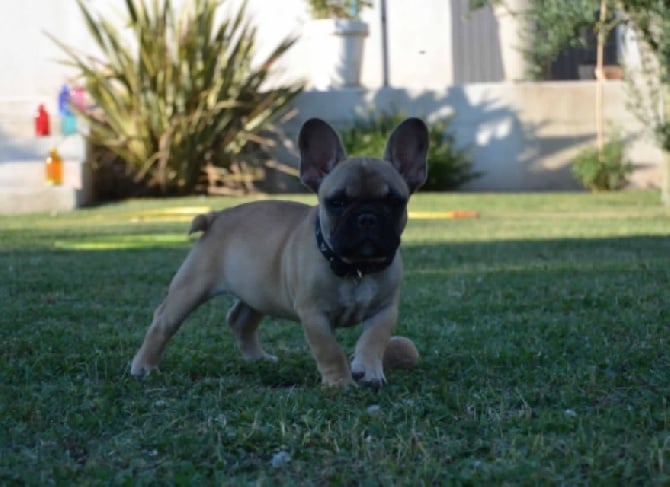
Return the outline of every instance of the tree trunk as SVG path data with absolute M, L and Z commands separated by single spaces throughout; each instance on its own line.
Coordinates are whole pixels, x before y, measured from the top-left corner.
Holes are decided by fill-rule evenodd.
M 604 73 L 603 70 L 603 60 L 604 46 L 606 38 L 606 10 L 607 4 L 606 0 L 601 0 L 600 5 L 599 22 L 597 26 L 597 40 L 596 63 L 595 75 L 596 79 L 595 114 L 595 124 L 596 128 L 597 144 L 599 159 L 602 159 L 604 144 L 604 125 L 603 94 Z
M 662 170 L 661 196 L 662 202 L 665 206 L 670 206 L 670 153 L 666 152 L 665 151 Z
M 664 154 L 664 159 L 662 163 L 661 199 L 663 204 L 670 206 L 670 148 L 667 140 L 668 136 L 664 134 L 662 146 Z M 668 98 L 670 89 L 666 83 L 661 88 L 660 92 L 661 100 L 660 106 L 661 114 L 660 124 L 667 126 L 670 115 L 670 101 Z

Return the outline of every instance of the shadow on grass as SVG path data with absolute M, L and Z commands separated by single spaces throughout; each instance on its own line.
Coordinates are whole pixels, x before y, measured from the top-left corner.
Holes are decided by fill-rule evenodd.
M 534 363 L 531 354 L 558 359 L 564 353 L 575 355 L 594 351 L 589 336 L 597 340 L 604 358 L 612 351 L 611 342 L 618 346 L 634 346 L 646 332 L 653 338 L 653 330 L 667 323 L 670 301 L 666 291 L 670 282 L 670 238 L 651 236 L 619 238 L 476 242 L 459 244 L 411 245 L 403 247 L 405 270 L 398 334 L 413 338 L 424 355 L 423 374 L 442 369 L 434 361 L 451 356 L 450 360 L 499 360 L 504 353 L 520 367 L 523 356 Z M 111 248 L 89 239 L 88 250 L 16 250 L 0 252 L 0 265 L 5 271 L 0 296 L 4 319 L 14 327 L 2 327 L 8 361 L 16 357 L 17 336 L 53 338 L 50 348 L 57 347 L 59 332 L 64 354 L 72 341 L 82 343 L 78 350 L 82 361 L 92 348 L 123 348 L 122 362 L 113 367 L 119 371 L 135 351 L 172 277 L 188 251 L 188 241 L 176 246 L 169 235 L 155 241 L 146 236 L 123 236 L 116 244 L 127 249 Z M 195 376 L 215 375 L 241 361 L 225 325 L 225 313 L 231 299 L 216 299 L 196 310 L 170 344 L 167 351 L 168 368 L 183 367 Z M 264 364 L 257 370 L 247 365 L 235 366 L 235 372 L 273 387 L 290 387 L 304 383 L 305 370 L 314 365 L 301 357 L 309 354 L 299 325 L 265 322 L 260 331 L 270 351 L 286 358 L 280 367 Z M 361 327 L 337 331 L 342 341 L 350 351 Z M 36 353 L 48 346 L 45 342 L 19 354 Z M 81 245 L 64 237 L 62 247 Z M 648 352 L 633 348 L 627 357 Z M 179 347 L 188 347 L 187 353 L 179 360 Z M 526 350 L 532 344 L 537 350 Z

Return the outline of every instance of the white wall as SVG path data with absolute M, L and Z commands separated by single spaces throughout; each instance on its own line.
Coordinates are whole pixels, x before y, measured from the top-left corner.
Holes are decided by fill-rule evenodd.
M 0 17 L 0 42 L 3 47 L 1 58 L 3 68 L 0 72 L 0 101 L 33 99 L 39 98 L 49 102 L 57 97 L 58 87 L 69 78 L 69 70 L 57 62 L 64 58 L 63 53 L 43 32 L 49 32 L 64 42 L 90 52 L 91 43 L 74 0 L 30 0 L 12 1 L 4 0 Z M 451 83 L 450 14 L 449 2 L 442 0 L 388 0 L 389 55 L 391 85 L 413 88 L 436 88 Z M 300 35 L 305 23 L 310 20 L 305 0 L 249 0 L 249 11 L 258 29 L 260 55 L 287 35 Z M 382 83 L 380 0 L 375 0 L 373 9 L 364 10 L 363 17 L 371 26 L 365 53 L 365 62 L 362 73 L 362 84 L 367 88 L 379 88 Z M 303 42 L 298 42 L 284 64 L 288 77 L 303 77 L 307 75 L 306 51 L 310 46 Z M 119 25 L 125 3 L 120 0 L 89 0 L 85 2 Z M 228 0 L 226 8 L 235 9 L 241 0 Z M 174 4 L 179 5 L 184 0 L 177 0 Z
M 0 72 L 0 100 L 20 100 L 42 97 L 46 99 L 56 98 L 58 89 L 71 75 L 71 70 L 58 61 L 65 59 L 61 49 L 47 37 L 46 33 L 50 33 L 67 44 L 78 48 L 85 52 L 91 52 L 90 48 L 91 42 L 76 4 L 73 0 L 22 0 L 3 2 L 0 18 L 0 42 L 3 47 L 1 56 L 3 68 Z M 112 17 L 114 12 L 120 13 L 114 6 L 121 6 L 121 2 L 112 0 L 89 0 L 96 8 Z
M 402 0 L 387 0 L 388 8 L 389 79 L 390 86 L 397 87 L 435 89 L 443 88 L 453 82 L 451 41 L 452 37 L 452 23 L 450 2 L 442 0 L 424 0 L 420 1 Z M 381 84 L 373 84 L 369 73 L 366 86 L 379 87 Z M 370 39 L 381 44 L 381 40 Z
M 25 137 L 33 134 L 33 115 L 39 103 L 44 103 L 52 116 L 52 133 L 57 122 L 57 98 L 60 87 L 72 78 L 73 70 L 61 62 L 66 58 L 63 51 L 45 34 L 51 34 L 66 44 L 85 52 L 92 53 L 92 44 L 76 4 L 73 0 L 22 0 L 3 2 L 0 17 L 0 43 L 3 47 L 0 56 L 0 137 Z M 110 17 L 118 18 L 120 2 L 113 0 L 87 0 Z

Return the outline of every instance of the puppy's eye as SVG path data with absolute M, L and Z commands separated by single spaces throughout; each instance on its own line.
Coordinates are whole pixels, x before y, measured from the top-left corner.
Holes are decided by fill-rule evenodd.
M 401 207 L 406 205 L 407 201 L 407 199 L 403 197 L 399 194 L 395 193 L 392 192 L 387 195 L 386 198 L 387 203 L 395 207 Z
M 328 207 L 335 210 L 344 208 L 348 202 L 346 196 L 338 194 L 331 197 L 326 200 Z

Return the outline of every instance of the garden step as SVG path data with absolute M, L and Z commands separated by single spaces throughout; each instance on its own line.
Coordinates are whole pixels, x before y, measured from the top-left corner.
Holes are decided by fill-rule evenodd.
M 5 134 L 0 134 L 0 164 L 7 162 L 29 161 L 40 160 L 44 161 L 48 155 L 50 149 L 56 148 L 64 161 L 84 161 L 86 158 L 86 145 L 85 140 L 81 135 L 40 137 L 30 136 L 8 136 Z
M 48 186 L 36 187 L 22 186 L 18 187 L 12 186 L 4 186 L 0 185 L 0 214 L 14 214 L 44 212 L 53 212 L 73 210 L 86 204 L 87 200 L 85 191 L 66 186 Z
M 23 188 L 28 187 L 41 188 L 47 185 L 45 178 L 45 159 L 37 160 L 0 161 L 0 187 L 18 187 Z M 89 183 L 88 165 L 82 161 L 68 159 L 64 159 L 63 164 L 63 185 L 79 189 L 84 189 Z
M 42 137 L 25 136 L 0 136 L 0 214 L 71 210 L 91 202 L 91 175 L 86 159 L 86 148 L 84 138 L 78 135 L 64 137 L 60 136 Z M 45 162 L 50 149 L 56 147 L 63 160 L 63 186 L 49 186 L 45 180 Z

